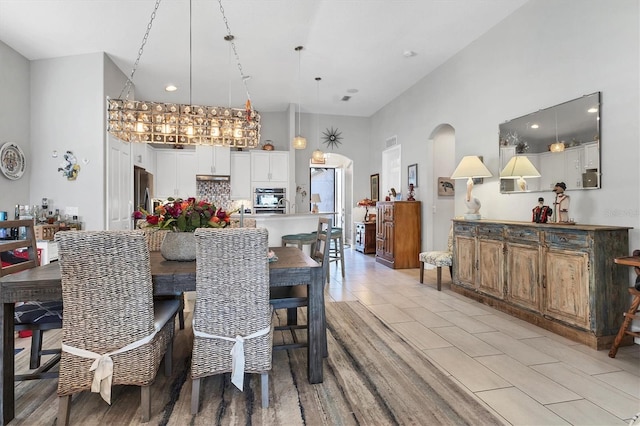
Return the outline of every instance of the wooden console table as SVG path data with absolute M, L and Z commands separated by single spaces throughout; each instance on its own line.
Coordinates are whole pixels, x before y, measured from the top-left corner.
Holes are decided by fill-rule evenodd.
M 456 220 L 454 221 L 453 262 L 453 283 L 452 290 L 595 349 L 605 349 L 611 346 L 622 322 L 622 313 L 628 309 L 628 271 L 614 266 L 614 258 L 624 256 L 628 251 L 628 227 L 584 225 L 568 225 L 482 220 Z

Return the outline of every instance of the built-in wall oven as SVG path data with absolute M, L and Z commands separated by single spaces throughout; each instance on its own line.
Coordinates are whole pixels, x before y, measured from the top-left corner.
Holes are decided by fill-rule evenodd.
M 286 213 L 286 188 L 255 188 L 254 195 L 254 214 L 273 213 L 277 213 L 282 214 Z

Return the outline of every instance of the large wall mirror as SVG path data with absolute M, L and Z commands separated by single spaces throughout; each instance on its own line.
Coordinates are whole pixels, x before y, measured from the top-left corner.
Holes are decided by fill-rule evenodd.
M 600 92 L 588 95 L 511 120 L 499 125 L 500 172 L 514 156 L 526 156 L 541 175 L 539 178 L 526 178 L 526 185 L 518 185 L 518 180 L 501 178 L 500 183 L 500 192 L 505 193 L 542 191 L 551 191 L 556 182 L 565 182 L 567 190 L 590 189 L 600 189 L 601 168 L 600 163 Z

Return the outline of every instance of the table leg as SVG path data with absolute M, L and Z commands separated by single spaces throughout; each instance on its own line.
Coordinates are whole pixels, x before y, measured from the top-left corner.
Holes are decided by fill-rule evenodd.
M 5 303 L 0 305 L 0 319 L 2 322 L 2 329 L 3 335 L 1 340 L 0 353 L 1 362 L 0 363 L 0 387 L 2 394 L 0 401 L 0 410 L 2 413 L 2 424 L 6 425 L 15 417 L 14 368 L 14 346 L 14 314 L 15 308 L 14 303 Z
M 308 327 L 308 379 L 311 384 L 323 383 L 323 372 L 324 332 L 323 328 L 324 324 L 324 297 L 322 277 L 322 270 L 319 266 L 311 269 L 311 282 L 309 286 Z

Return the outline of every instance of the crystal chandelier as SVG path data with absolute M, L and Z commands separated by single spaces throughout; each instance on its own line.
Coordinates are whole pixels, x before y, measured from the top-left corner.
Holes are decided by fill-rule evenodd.
M 117 138 L 129 142 L 192 145 L 203 144 L 247 148 L 256 148 L 260 141 L 260 114 L 252 108 L 247 83 L 248 78 L 244 75 L 235 44 L 220 0 L 218 0 L 222 16 L 228 33 L 224 40 L 230 41 L 247 95 L 246 108 L 238 108 L 184 104 L 128 100 L 128 96 L 132 87 L 134 75 L 152 26 L 161 0 L 157 0 L 131 73 L 118 99 L 107 99 L 107 131 Z M 190 24 L 190 45 L 191 43 L 191 22 Z M 191 1 L 190 3 L 190 23 L 191 21 Z M 126 97 L 121 98 L 126 89 Z

